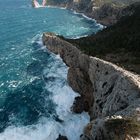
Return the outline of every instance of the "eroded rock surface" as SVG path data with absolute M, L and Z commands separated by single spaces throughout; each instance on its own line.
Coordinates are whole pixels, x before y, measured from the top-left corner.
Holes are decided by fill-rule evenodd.
M 75 102 L 73 106 L 73 111 L 77 113 L 81 113 L 83 111 L 87 111 L 87 113 L 90 109 L 93 103 L 93 91 L 92 84 L 87 73 L 84 71 L 83 71 L 79 68 L 69 68 L 68 73 L 68 82 L 70 86 L 71 86 L 73 90 L 79 93 L 80 93 L 81 97 L 77 98 L 76 96 Z
M 82 112 L 84 110 L 89 111 L 91 119 L 91 123 L 87 127 L 85 130 L 84 135 L 81 135 L 81 140 L 105 140 L 105 138 L 110 139 L 106 136 L 111 135 L 115 136 L 115 134 L 106 134 L 109 133 L 105 131 L 104 126 L 107 117 L 116 115 L 120 115 L 123 117 L 129 117 L 136 116 L 140 119 L 140 76 L 129 72 L 111 63 L 105 61 L 98 58 L 93 57 L 89 57 L 81 52 L 75 47 L 65 41 L 62 40 L 58 37 L 54 35 L 48 33 L 44 33 L 43 37 L 43 41 L 47 48 L 53 52 L 60 55 L 64 61 L 70 68 L 68 74 L 68 80 L 70 85 L 75 91 L 80 93 L 81 96 L 76 98 L 75 102 L 73 106 L 73 110 L 78 113 Z

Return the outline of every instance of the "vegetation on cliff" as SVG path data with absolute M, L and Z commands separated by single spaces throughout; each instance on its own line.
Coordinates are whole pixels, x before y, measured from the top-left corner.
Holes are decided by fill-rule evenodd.
M 121 140 L 119 139 L 124 138 L 124 140 L 132 140 L 138 138 L 140 138 L 140 124 L 136 119 L 130 118 L 112 118 L 105 122 L 105 127 L 107 130 L 107 131 L 111 132 L 115 132 L 115 136 L 117 136 L 113 138 L 116 140 Z
M 140 3 L 137 3 L 128 7 L 132 12 L 132 8 L 134 12 L 132 15 L 122 17 L 118 23 L 106 28 L 95 35 L 90 35 L 92 36 L 85 37 L 78 39 L 64 39 L 78 47 L 80 49 L 85 53 L 92 56 L 98 57 L 103 59 L 117 64 L 127 69 L 135 72 L 139 74 L 140 74 Z

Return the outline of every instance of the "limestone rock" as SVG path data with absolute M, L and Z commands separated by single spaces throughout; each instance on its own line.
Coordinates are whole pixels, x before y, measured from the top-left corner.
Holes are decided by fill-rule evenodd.
M 131 109 L 130 108 L 130 104 L 132 109 L 128 111 L 130 115 L 134 114 L 136 107 L 136 101 L 137 103 L 137 107 L 139 107 L 140 106 L 139 102 L 140 98 L 140 85 L 139 78 L 138 76 L 131 73 L 118 67 L 119 66 L 114 65 L 111 63 L 101 60 L 100 59 L 91 57 L 91 61 L 89 71 L 89 76 L 95 90 L 94 95 L 94 99 L 95 99 L 92 111 L 92 118 L 102 117 L 109 116 L 117 114 L 116 113 L 119 115 L 123 115 L 127 114 L 128 116 L 128 112 L 124 110 L 127 108 Z M 118 113 L 118 112 L 122 111 L 121 112 L 121 114 Z M 124 113 L 122 113 L 123 109 Z
M 116 136 L 113 131 L 112 133 L 106 131 L 105 124 L 106 120 L 111 116 L 117 115 L 121 115 L 123 117 L 130 117 L 137 116 L 138 119 L 140 119 L 140 76 L 136 75 L 117 66 L 109 62 L 100 59 L 95 57 L 89 57 L 81 53 L 76 47 L 54 35 L 46 34 L 43 35 L 43 41 L 47 48 L 53 52 L 59 54 L 62 58 L 65 63 L 70 67 L 68 71 L 68 81 L 70 86 L 77 92 L 82 96 L 80 96 L 75 98 L 74 104 L 72 108 L 76 113 L 80 113 L 83 111 L 90 111 L 90 117 L 91 121 L 89 125 L 86 127 L 83 135 L 81 135 L 81 140 L 112 140 Z M 123 135 L 119 140 L 123 139 Z M 94 103 L 93 101 L 94 98 Z

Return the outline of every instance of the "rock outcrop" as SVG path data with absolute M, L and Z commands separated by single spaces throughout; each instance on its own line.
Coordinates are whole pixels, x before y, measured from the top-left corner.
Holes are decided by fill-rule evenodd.
M 140 76 L 136 75 L 117 66 L 109 62 L 100 59 L 95 57 L 90 57 L 86 55 L 79 51 L 76 47 L 53 34 L 47 33 L 43 33 L 43 42 L 49 50 L 56 54 L 60 54 L 65 63 L 69 66 L 68 79 L 70 85 L 75 91 L 79 92 L 81 96 L 76 98 L 74 105 L 73 111 L 79 113 L 85 110 L 89 112 L 91 120 L 91 123 L 86 127 L 83 135 L 81 135 L 81 140 L 105 140 L 106 135 L 113 135 L 105 131 L 104 126 L 106 121 L 110 116 L 114 116 L 131 117 L 135 116 L 140 117 Z

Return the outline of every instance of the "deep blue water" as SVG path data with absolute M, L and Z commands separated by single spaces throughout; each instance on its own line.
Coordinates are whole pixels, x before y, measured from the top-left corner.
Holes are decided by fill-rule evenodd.
M 49 52 L 42 44 L 41 40 L 41 36 L 43 32 L 53 32 L 64 36 L 69 38 L 73 38 L 83 36 L 90 34 L 95 33 L 102 27 L 93 20 L 90 20 L 83 17 L 83 16 L 64 9 L 54 8 L 41 8 L 35 9 L 31 7 L 31 2 L 28 0 L 6 0 L 4 1 L 0 0 L 0 133 L 0 140 L 9 140 L 12 134 L 13 140 L 21 139 L 19 140 L 35 140 L 36 137 L 39 140 L 44 140 L 44 138 L 49 140 L 53 140 L 62 131 L 65 135 L 65 129 L 57 132 L 57 127 L 51 127 L 52 123 L 51 123 L 49 128 L 45 125 L 41 125 L 42 120 L 46 119 L 45 123 L 55 122 L 59 125 L 62 125 L 65 119 L 63 115 L 61 117 L 61 111 L 67 111 L 76 95 L 75 94 L 68 85 L 66 78 L 67 72 L 67 68 L 60 58 Z M 62 96 L 67 96 L 65 98 L 71 101 L 63 102 L 63 99 L 60 103 L 58 100 L 61 100 Z M 28 128 L 30 133 L 24 138 L 22 132 L 26 136 L 24 130 Z M 34 135 L 32 129 L 32 125 L 38 130 Z M 50 133 L 52 128 L 55 129 L 54 137 Z M 69 136 L 70 139 L 76 140 L 78 136 Z M 40 133 L 45 130 L 46 136 L 45 134 Z M 75 115 L 73 118 L 76 117 L 75 120 L 79 117 Z M 81 121 L 86 123 L 83 118 Z M 77 126 L 77 130 L 81 131 Z M 63 92 L 61 93 L 58 97 L 59 92 Z M 70 116 L 71 114 L 65 113 Z M 72 134 L 69 131 L 68 134 Z M 64 103 L 69 104 L 65 105 Z M 16 130 L 16 133 L 13 135 Z M 70 93 L 70 95 L 66 94 Z M 50 132 L 46 132 L 47 130 Z M 80 121 L 79 126 L 80 128 Z

